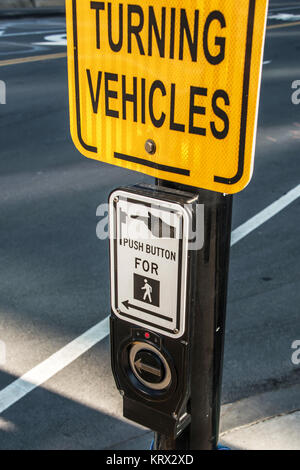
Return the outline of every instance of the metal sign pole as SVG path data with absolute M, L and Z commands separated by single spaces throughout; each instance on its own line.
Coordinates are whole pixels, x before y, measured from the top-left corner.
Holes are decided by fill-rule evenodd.
M 217 448 L 218 441 L 224 345 L 228 277 L 232 211 L 232 196 L 198 189 L 199 202 L 205 206 L 205 236 L 204 247 L 197 252 L 193 278 L 190 294 L 193 299 L 191 315 L 193 319 L 193 332 L 191 357 L 192 365 L 191 392 L 190 410 L 192 419 L 190 426 L 175 440 L 166 435 L 156 434 L 155 447 L 158 450 L 190 449 L 195 450 L 213 450 Z M 182 190 L 188 188 L 174 183 L 157 180 L 157 185 L 171 187 Z

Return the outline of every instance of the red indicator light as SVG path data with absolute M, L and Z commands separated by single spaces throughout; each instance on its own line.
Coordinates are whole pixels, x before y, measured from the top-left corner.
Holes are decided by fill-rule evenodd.
M 148 339 L 150 338 L 150 334 L 148 333 L 149 332 L 145 333 L 145 338 Z

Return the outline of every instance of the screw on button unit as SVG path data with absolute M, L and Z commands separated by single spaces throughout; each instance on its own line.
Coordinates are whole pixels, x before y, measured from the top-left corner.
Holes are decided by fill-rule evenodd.
M 148 153 L 152 155 L 155 154 L 156 150 L 156 145 L 154 141 L 150 139 L 148 139 L 145 144 L 145 149 L 147 152 Z
M 121 312 L 122 311 L 118 308 L 117 307 L 116 311 L 119 315 Z
M 174 334 L 178 334 L 179 332 L 179 330 L 178 329 L 174 329 L 173 332 Z
M 115 196 L 117 197 L 114 197 L 114 201 L 116 204 L 119 200 L 119 197 Z

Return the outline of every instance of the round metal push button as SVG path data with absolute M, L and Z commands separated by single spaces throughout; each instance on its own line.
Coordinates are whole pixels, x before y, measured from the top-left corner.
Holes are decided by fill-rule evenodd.
M 135 343 L 131 349 L 129 355 L 129 360 L 131 368 L 136 378 L 144 385 L 153 390 L 162 390 L 168 387 L 171 382 L 171 373 L 170 368 L 165 358 L 156 348 L 146 343 Z
M 141 378 L 146 381 L 150 383 L 158 383 L 162 382 L 165 376 L 165 368 L 162 362 L 158 356 L 154 352 L 143 349 L 136 354 L 134 361 L 134 365 L 136 370 Z

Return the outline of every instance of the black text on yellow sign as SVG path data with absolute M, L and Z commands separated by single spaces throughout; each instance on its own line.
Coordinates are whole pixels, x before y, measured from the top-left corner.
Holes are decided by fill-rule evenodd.
M 248 184 L 252 174 L 258 98 L 267 0 L 229 0 L 225 2 L 215 0 L 171 1 L 164 4 L 160 1 L 108 2 L 68 0 L 67 3 L 71 129 L 74 142 L 81 152 L 86 156 L 176 182 L 227 193 L 238 192 Z M 146 152 L 145 143 L 149 138 L 156 143 L 156 152 L 152 155 Z

